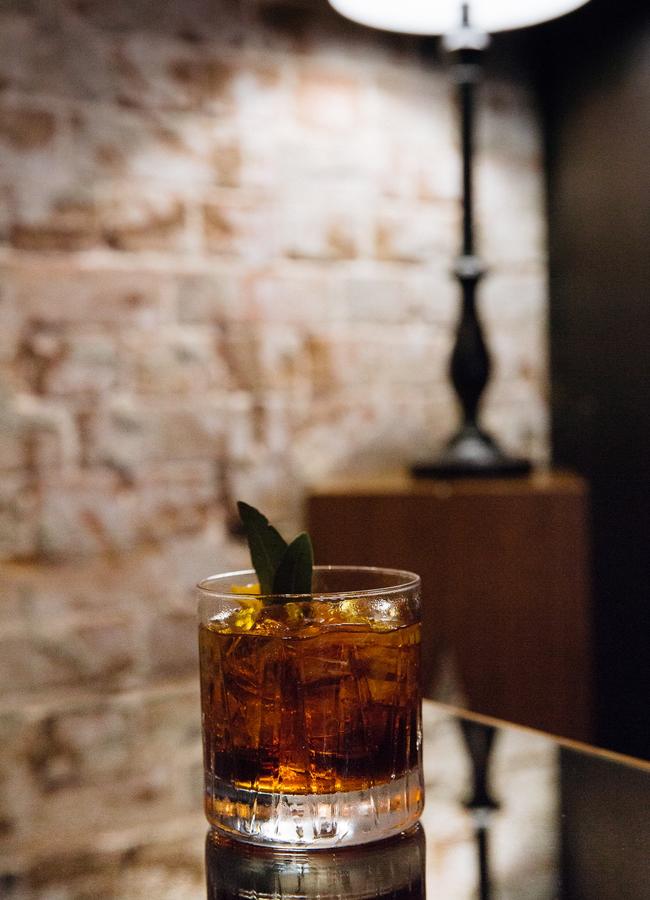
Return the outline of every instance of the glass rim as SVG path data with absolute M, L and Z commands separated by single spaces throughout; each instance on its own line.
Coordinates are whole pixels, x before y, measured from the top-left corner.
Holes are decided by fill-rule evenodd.
M 204 598 L 223 599 L 242 601 L 253 598 L 269 601 L 275 598 L 285 598 L 290 597 L 295 601 L 319 600 L 332 602 L 361 597 L 366 598 L 398 594 L 418 588 L 422 582 L 420 576 L 410 571 L 387 567 L 348 565 L 314 565 L 313 572 L 355 572 L 395 576 L 397 582 L 390 586 L 354 589 L 339 591 L 315 591 L 307 593 L 284 594 L 280 593 L 262 594 L 252 594 L 214 589 L 213 584 L 236 578 L 244 578 L 257 577 L 255 570 L 251 568 L 212 575 L 200 581 L 196 588 Z

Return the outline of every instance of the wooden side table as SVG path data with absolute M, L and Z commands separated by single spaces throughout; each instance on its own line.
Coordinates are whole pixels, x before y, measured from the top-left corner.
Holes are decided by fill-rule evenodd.
M 331 482 L 311 491 L 306 514 L 318 561 L 334 564 L 360 564 L 399 567 L 419 572 L 423 581 L 423 659 L 425 694 L 436 695 L 436 678 L 443 652 L 451 653 L 469 709 L 581 740 L 591 739 L 591 618 L 588 564 L 588 488 L 583 479 L 567 472 L 538 472 L 522 479 L 441 481 L 413 479 L 405 473 L 364 480 Z

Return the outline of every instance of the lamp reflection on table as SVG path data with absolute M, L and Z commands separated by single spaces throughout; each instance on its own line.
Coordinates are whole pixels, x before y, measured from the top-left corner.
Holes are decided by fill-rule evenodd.
M 369 845 L 338 850 L 300 851 L 293 852 L 261 848 L 235 841 L 209 830 L 206 841 L 207 900 L 234 900 L 245 897 L 249 900 L 290 897 L 295 900 L 369 900 L 374 897 L 395 900 L 425 900 L 425 845 L 424 830 L 418 824 L 414 829 L 395 838 Z
M 478 857 L 478 869 L 479 881 L 478 892 L 479 900 L 491 900 L 491 885 L 489 867 L 488 835 L 493 812 L 499 808 L 499 804 L 490 793 L 488 785 L 488 768 L 496 732 L 493 727 L 469 720 L 461 720 L 460 724 L 467 751 L 471 760 L 472 788 L 471 794 L 465 802 L 465 807 L 472 817 Z

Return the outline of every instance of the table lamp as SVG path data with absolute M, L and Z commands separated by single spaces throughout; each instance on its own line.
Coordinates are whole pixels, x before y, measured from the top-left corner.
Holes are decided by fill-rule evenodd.
M 474 0 L 470 3 L 457 0 L 329 0 L 330 4 L 342 15 L 358 23 L 380 29 L 419 35 L 443 35 L 444 45 L 453 60 L 452 75 L 458 91 L 462 155 L 462 205 L 463 213 L 461 250 L 454 267 L 454 273 L 460 284 L 462 303 L 450 365 L 450 374 L 462 411 L 462 421 L 456 433 L 451 437 L 437 460 L 414 465 L 412 472 L 416 477 L 490 477 L 524 475 L 531 469 L 529 460 L 508 456 L 479 424 L 480 399 L 490 377 L 490 359 L 476 307 L 476 288 L 485 270 L 475 250 L 473 204 L 473 135 L 475 87 L 480 75 L 481 56 L 489 43 L 489 32 L 520 28 L 555 18 L 582 6 L 588 0 Z

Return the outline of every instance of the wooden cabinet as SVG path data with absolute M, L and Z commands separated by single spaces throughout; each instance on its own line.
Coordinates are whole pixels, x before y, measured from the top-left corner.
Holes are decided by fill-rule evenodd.
M 419 572 L 423 582 L 423 659 L 425 694 L 436 697 L 441 661 L 451 658 L 467 703 L 472 710 L 581 740 L 591 738 L 591 689 L 590 612 L 588 566 L 588 492 L 585 482 L 573 474 L 541 472 L 522 479 L 445 481 L 413 479 L 403 474 L 378 478 L 330 483 L 313 490 L 308 498 L 308 526 L 313 538 L 317 563 L 397 566 Z

